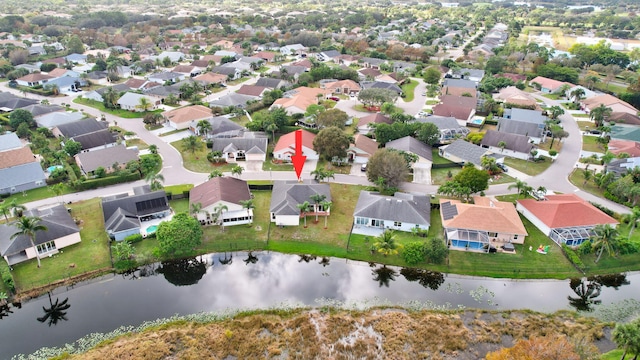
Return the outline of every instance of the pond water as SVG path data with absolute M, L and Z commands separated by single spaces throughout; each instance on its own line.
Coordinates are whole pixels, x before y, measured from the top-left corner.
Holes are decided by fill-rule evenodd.
M 111 331 L 123 325 L 138 325 L 143 322 L 172 316 L 232 309 L 266 308 L 283 304 L 320 305 L 323 299 L 333 299 L 343 303 L 364 305 L 377 303 L 404 304 L 415 302 L 454 309 L 462 306 L 489 309 L 530 309 L 548 312 L 564 309 L 588 309 L 600 300 L 604 304 L 637 298 L 637 286 L 632 286 L 640 281 L 640 274 L 616 275 L 589 280 L 559 281 L 552 280 L 522 281 L 469 277 L 385 266 L 332 258 L 319 258 L 266 252 L 240 253 L 208 254 L 201 257 L 175 262 L 149 265 L 127 275 L 109 275 L 70 287 L 59 288 L 46 295 L 0 312 L 0 359 L 7 359 L 18 353 L 30 353 L 41 347 L 62 346 L 90 333 Z M 44 309 L 52 308 L 56 303 L 60 311 L 46 314 Z

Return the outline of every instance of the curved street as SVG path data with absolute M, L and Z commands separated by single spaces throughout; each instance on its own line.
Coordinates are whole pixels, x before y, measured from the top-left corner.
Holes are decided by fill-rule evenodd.
M 563 141 L 562 150 L 549 168 L 541 174 L 523 179 L 531 186 L 535 188 L 542 186 L 559 193 L 575 193 L 586 200 L 598 203 L 618 213 L 629 213 L 629 208 L 580 190 L 568 181 L 568 176 L 577 167 L 582 147 L 582 134 L 574 118 L 569 113 L 560 117 L 565 130 L 571 135 Z M 165 179 L 165 185 L 190 184 L 199 184 L 207 180 L 208 174 L 192 172 L 184 168 L 179 151 L 145 128 L 141 118 L 127 119 L 105 113 L 108 122 L 113 125 L 117 125 L 127 131 L 134 132 L 144 143 L 156 145 L 163 160 L 163 168 L 161 172 Z M 143 179 L 132 183 L 121 184 L 83 192 L 65 195 L 62 200 L 66 202 L 75 201 L 130 191 L 132 187 L 144 184 Z M 419 81 L 413 101 L 407 102 L 399 98 L 396 105 L 412 116 L 422 109 L 426 98 L 422 95 L 427 85 L 420 79 L 413 79 Z M 294 172 L 272 171 L 242 172 L 241 178 L 247 180 L 296 180 Z M 78 94 L 72 96 L 45 98 L 52 104 L 72 103 L 72 107 L 98 118 L 103 114 L 95 108 L 71 102 Z M 354 98 L 338 102 L 335 107 L 354 117 L 361 117 L 368 114 L 353 109 L 357 102 Z M 401 189 L 406 191 L 436 194 L 438 186 L 410 183 L 402 183 Z M 336 174 L 334 182 L 359 185 L 371 185 L 364 176 Z M 513 189 L 508 189 L 509 184 L 491 185 L 485 194 L 498 195 L 516 193 Z M 28 203 L 28 207 L 35 207 L 50 203 L 50 198 Z M 560 102 L 533 94 L 544 102 L 549 106 L 558 105 Z M 5 84 L 5 91 L 24 96 L 19 90 L 10 88 Z M 46 97 L 27 93 L 27 97 L 42 100 Z M 241 84 L 228 88 L 227 92 L 235 91 Z M 256 82 L 252 79 L 242 84 L 248 84 Z M 308 173 L 314 169 L 305 169 L 304 173 Z

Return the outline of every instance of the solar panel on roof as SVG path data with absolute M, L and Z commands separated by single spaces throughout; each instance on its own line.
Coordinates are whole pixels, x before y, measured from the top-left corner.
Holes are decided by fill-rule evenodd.
M 444 220 L 449 220 L 458 215 L 457 208 L 454 204 L 453 206 L 450 202 L 446 202 L 442 203 L 441 208 L 442 216 Z

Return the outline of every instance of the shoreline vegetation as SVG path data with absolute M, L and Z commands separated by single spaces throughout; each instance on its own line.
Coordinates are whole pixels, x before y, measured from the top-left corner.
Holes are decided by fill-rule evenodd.
M 168 358 L 199 358 L 204 353 L 217 358 L 299 357 L 304 358 L 372 358 L 376 357 L 411 358 L 439 354 L 440 358 L 476 359 L 503 348 L 513 346 L 518 340 L 549 335 L 565 339 L 574 352 L 583 351 L 593 354 L 610 351 L 616 347 L 610 338 L 613 324 L 593 318 L 581 317 L 571 311 L 561 311 L 551 314 L 528 311 L 448 310 L 435 310 L 426 303 L 411 306 L 365 305 L 363 311 L 356 305 L 341 307 L 334 304 L 311 308 L 286 306 L 261 310 L 228 311 L 220 313 L 202 313 L 155 320 L 136 327 L 123 327 L 106 334 L 93 334 L 58 348 L 43 348 L 31 355 L 38 358 L 75 359 Z M 573 344 L 581 344 L 580 350 Z
M 250 225 L 226 226 L 223 231 L 219 226 L 204 226 L 202 243 L 190 252 L 180 257 L 192 257 L 207 253 L 247 251 L 274 251 L 283 253 L 323 257 L 333 257 L 403 267 L 410 267 L 461 275 L 519 279 L 564 279 L 640 270 L 639 254 L 604 257 L 595 265 L 593 254 L 583 256 L 585 267 L 582 272 L 574 267 L 563 254 L 561 249 L 524 217 L 523 222 L 529 234 L 522 245 L 515 244 L 516 253 L 479 253 L 471 251 L 449 251 L 445 260 L 438 264 L 422 261 L 416 264 L 405 262 L 401 249 L 399 254 L 386 256 L 372 250 L 377 237 L 351 234 L 352 216 L 359 193 L 367 187 L 330 183 L 332 193 L 342 195 L 334 198 L 331 215 L 327 220 L 327 228 L 322 217 L 317 220 L 312 216 L 307 217 L 307 227 L 299 226 L 280 228 L 272 225 L 269 218 L 269 206 L 271 193 L 267 191 L 254 191 L 254 222 Z M 111 245 L 104 231 L 104 224 L 99 198 L 68 204 L 73 216 L 82 220 L 82 242 L 67 248 L 45 261 L 41 270 L 31 261 L 15 265 L 11 273 L 15 285 L 12 290 L 6 283 L 0 283 L 0 290 L 14 295 L 13 299 L 24 300 L 38 296 L 56 286 L 72 284 L 110 271 L 121 272 L 150 263 L 177 259 L 156 256 L 157 240 L 153 237 L 134 243 L 134 259 L 121 266 L 112 256 Z M 395 241 L 402 246 L 418 242 L 424 243 L 433 238 L 442 239 L 442 228 L 439 211 L 434 209 L 431 214 L 431 227 L 425 238 L 413 233 L 395 232 Z M 171 205 L 176 213 L 189 211 L 188 199 L 171 199 Z M 548 245 L 553 250 L 545 255 L 529 250 Z M 515 201 L 515 196 L 498 197 L 504 201 Z M 621 233 L 628 231 L 628 224 L 620 224 Z M 632 238 L 640 237 L 640 232 L 636 232 Z

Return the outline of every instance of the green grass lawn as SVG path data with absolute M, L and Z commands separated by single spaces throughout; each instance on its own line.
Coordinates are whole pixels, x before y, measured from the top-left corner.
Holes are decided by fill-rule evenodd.
M 538 144 L 537 145 L 538 148 L 546 151 L 553 150 L 560 152 L 562 148 L 563 144 L 562 142 L 557 140 L 556 138 L 553 142 L 553 148 L 551 148 L 551 142 L 552 142 L 550 137 L 547 137 L 545 141 Z
M 22 291 L 56 282 L 74 276 L 97 271 L 101 269 L 109 269 L 111 265 L 109 249 L 109 240 L 104 228 L 104 223 L 99 198 L 92 199 L 68 205 L 72 210 L 71 216 L 81 220 L 81 243 L 66 247 L 59 253 L 49 258 L 42 258 L 42 268 L 37 268 L 37 263 L 35 259 L 15 265 L 13 273 L 17 291 Z
M 123 118 L 130 118 L 128 119 L 137 118 L 142 118 L 148 113 L 161 113 L 164 111 L 160 109 L 152 111 L 144 112 L 132 112 L 127 110 L 119 109 L 107 109 L 102 102 L 97 101 L 78 97 L 73 100 L 74 103 L 76 103 L 92 107 L 102 112 L 107 113 Z
M 439 100 L 427 100 L 426 103 L 426 105 L 435 105 L 439 103 Z
M 406 97 L 402 98 L 404 102 L 412 102 L 415 96 L 415 88 L 417 87 L 418 83 L 418 82 L 414 80 L 410 80 L 404 84 L 401 87 Z
M 576 121 L 581 131 L 585 131 L 590 129 L 594 129 L 595 127 L 595 123 L 591 121 L 586 121 L 578 120 L 580 121 Z
M 561 96 L 558 94 L 543 94 L 544 97 L 553 100 L 557 100 L 561 99 Z
M 588 114 L 572 114 L 570 115 L 574 117 L 575 118 L 588 118 L 591 116 Z
M 509 183 L 515 182 L 515 179 L 509 175 L 505 173 L 500 173 L 502 174 L 495 175 L 490 178 L 490 185 L 504 184 Z
M 551 164 L 551 159 L 547 157 L 541 156 L 545 161 L 536 162 L 506 157 L 504 163 L 509 166 L 517 170 L 529 175 L 534 176 L 539 174 L 545 171 Z
M 22 204 L 57 196 L 49 189 L 48 185 L 44 187 L 38 188 L 26 191 L 25 193 L 17 193 L 8 197 L 3 200 L 11 203 L 15 198 L 19 204 Z M 63 189 L 64 191 L 63 195 L 75 192 L 75 190 L 68 187 L 69 186 L 64 185 Z
M 190 131 L 187 129 L 175 129 L 177 130 L 168 131 L 170 132 L 165 132 L 159 135 L 159 137 L 163 137 L 179 133 L 187 131 Z
M 189 199 L 185 198 L 181 199 L 177 199 L 169 201 L 171 209 L 173 209 L 176 214 L 179 213 L 184 212 L 189 213 L 190 210 L 189 205 Z
M 128 147 L 137 146 L 138 150 L 143 150 L 148 148 L 149 146 L 147 143 L 142 140 L 138 138 L 134 139 L 132 139 L 126 140 L 126 146 Z
M 449 168 L 440 168 L 436 169 L 432 168 L 431 173 L 432 183 L 436 185 L 441 185 L 452 178 L 458 173 L 462 170 L 462 167 L 453 167 Z M 452 175 L 449 178 L 449 172 Z
M 597 141 L 598 137 L 596 136 L 584 136 L 583 134 L 583 144 L 582 149 L 585 151 L 604 153 L 605 151 L 603 145 L 598 143 Z
M 344 166 L 336 166 L 327 161 L 323 158 L 322 158 L 318 161 L 316 169 L 321 169 L 326 168 L 326 170 L 334 171 L 336 175 L 337 174 L 350 174 L 351 167 L 351 163 L 349 163 Z
M 169 143 L 180 152 L 183 160 L 183 166 L 187 169 L 191 171 L 203 173 L 209 173 L 213 170 L 216 169 L 223 172 L 229 172 L 234 165 L 225 163 L 221 165 L 216 165 L 207 160 L 207 155 L 210 151 L 203 142 L 201 149 L 192 153 L 189 151 L 184 151 L 182 146 L 184 139 Z
M 574 169 L 569 177 L 569 181 L 574 185 L 582 190 L 597 196 L 604 198 L 604 189 L 599 189 L 595 184 L 592 179 L 585 184 L 584 177 L 584 171 L 581 169 Z
M 454 162 L 440 156 L 437 148 L 433 148 L 432 151 L 432 158 L 433 164 L 450 164 Z

